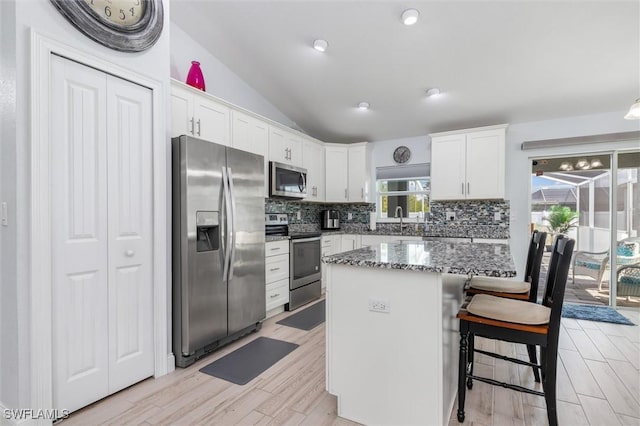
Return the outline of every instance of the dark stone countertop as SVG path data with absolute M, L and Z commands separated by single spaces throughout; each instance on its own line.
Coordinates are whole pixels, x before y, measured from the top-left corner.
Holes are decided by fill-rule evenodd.
M 324 257 L 323 262 L 329 264 L 338 264 L 372 268 L 396 269 L 469 275 L 479 275 L 501 277 L 513 277 L 517 274 L 508 244 L 494 243 L 424 241 L 420 242 L 388 243 L 377 244 L 364 248 Z

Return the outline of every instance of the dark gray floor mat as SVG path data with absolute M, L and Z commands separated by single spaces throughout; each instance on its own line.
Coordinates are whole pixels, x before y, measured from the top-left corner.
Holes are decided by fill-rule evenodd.
M 325 321 L 325 300 L 323 300 L 294 314 L 276 323 L 279 324 L 304 330 L 310 330 L 317 326 Z
M 241 347 L 206 366 L 198 371 L 229 381 L 236 384 L 243 385 L 249 382 L 298 347 L 299 345 L 279 340 L 264 337 L 260 337 Z

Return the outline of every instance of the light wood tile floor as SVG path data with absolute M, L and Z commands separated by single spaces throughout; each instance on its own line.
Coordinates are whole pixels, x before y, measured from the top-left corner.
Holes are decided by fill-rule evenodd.
M 57 424 L 62 426 L 110 424 L 243 425 L 268 424 L 342 425 L 355 424 L 336 415 L 336 399 L 325 391 L 325 326 L 321 325 L 309 332 L 274 324 L 290 313 L 283 313 L 265 321 L 262 330 L 232 344 L 184 369 L 180 369 L 159 379 L 148 379 L 79 411 Z M 559 358 L 558 397 L 559 421 L 561 425 L 640 425 L 640 327 L 636 327 L 563 319 Z M 467 392 L 466 425 L 547 425 L 544 399 L 476 382 L 472 391 Z M 259 336 L 265 336 L 296 343 L 301 346 L 246 386 L 241 386 L 201 373 L 199 369 Z M 526 386 L 534 386 L 531 369 L 479 355 L 476 359 L 476 372 L 497 379 L 507 379 Z M 477 338 L 477 346 L 526 359 L 526 348 Z M 622 312 L 636 323 L 640 323 L 640 313 L 637 309 Z M 449 425 L 458 426 L 454 410 Z

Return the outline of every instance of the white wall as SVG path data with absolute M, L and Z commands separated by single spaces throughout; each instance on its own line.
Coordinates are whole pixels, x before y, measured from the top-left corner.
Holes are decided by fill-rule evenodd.
M 5 367 L 17 365 L 18 361 L 16 348 L 18 344 L 17 317 L 16 256 L 16 237 L 15 216 L 16 194 L 14 189 L 16 180 L 16 146 L 15 141 L 16 101 L 16 63 L 15 0 L 0 1 L 0 82 L 0 169 L 0 202 L 7 202 L 10 207 L 9 218 L 14 225 L 10 227 L 0 226 L 0 406 L 16 406 L 18 399 L 16 388 L 18 377 L 18 369 Z
M 171 37 L 170 41 L 171 49 L 171 77 L 180 81 L 185 82 L 192 61 L 195 60 L 199 62 L 205 80 L 206 92 L 246 109 L 290 127 L 296 127 L 294 123 L 259 93 L 246 83 L 209 52 L 174 23 L 171 23 Z
M 29 361 L 30 357 L 29 291 L 30 285 L 29 273 L 30 161 L 30 34 L 32 29 L 43 35 L 87 53 L 118 64 L 162 83 L 165 105 L 169 105 L 169 1 L 164 0 L 165 21 L 163 32 L 156 44 L 145 52 L 135 53 L 118 52 L 102 46 L 88 39 L 66 21 L 48 0 L 26 0 L 12 1 L 2 0 L 2 65 L 5 66 L 5 50 L 15 46 L 16 55 L 16 75 L 22 77 L 12 80 L 17 83 L 15 96 L 4 108 L 15 108 L 15 137 L 11 137 L 11 130 L 6 128 L 3 116 L 1 169 L 3 174 L 2 185 L 3 196 L 14 197 L 9 206 L 11 214 L 10 226 L 3 229 L 2 253 L 10 255 L 2 258 L 2 374 L 0 378 L 0 401 L 10 407 L 30 407 L 30 393 Z M 12 25 L 16 29 L 5 39 L 4 34 Z M 4 10 L 15 6 L 15 18 Z M 168 150 L 170 139 L 168 130 L 165 135 Z M 4 173 L 12 174 L 5 183 Z M 170 295 L 170 286 L 167 282 L 167 294 Z M 171 118 L 167 109 L 167 124 Z M 167 205 L 167 214 L 170 219 L 170 211 Z M 170 195 L 170 184 L 166 192 Z M 166 229 L 170 233 L 169 222 Z M 5 239 L 7 233 L 11 236 Z
M 548 156 L 608 151 L 614 149 L 633 148 L 638 149 L 640 141 L 629 141 L 612 144 L 591 144 L 580 146 L 522 151 L 520 147 L 522 142 L 527 141 L 604 134 L 640 130 L 640 120 L 623 120 L 626 111 L 614 112 L 569 118 L 514 124 L 507 127 L 506 140 L 506 198 L 510 200 L 511 211 L 510 222 L 510 243 L 518 271 L 522 272 L 526 258 L 526 253 L 529 236 L 530 219 L 529 215 L 531 166 L 530 159 Z
M 430 138 L 426 135 L 413 137 L 403 138 L 371 142 L 368 149 L 371 156 L 370 167 L 370 176 L 373 188 L 375 187 L 376 177 L 376 168 L 381 167 L 398 165 L 393 161 L 393 152 L 399 146 L 403 145 L 408 147 L 411 151 L 411 157 L 408 164 L 430 163 L 431 159 Z

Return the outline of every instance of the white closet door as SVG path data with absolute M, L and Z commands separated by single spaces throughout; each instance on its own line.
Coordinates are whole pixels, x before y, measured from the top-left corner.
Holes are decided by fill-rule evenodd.
M 108 190 L 109 266 L 109 394 L 114 392 L 152 375 L 154 371 L 153 336 L 152 242 L 152 94 L 149 89 L 112 76 L 107 76 L 107 146 Z
M 106 151 L 106 74 L 53 55 L 52 62 L 51 124 L 52 222 L 53 366 L 53 407 L 75 410 L 108 395 L 108 314 L 107 310 L 108 288 L 107 182 Z

